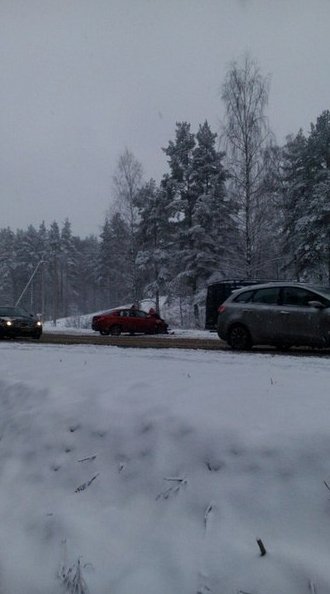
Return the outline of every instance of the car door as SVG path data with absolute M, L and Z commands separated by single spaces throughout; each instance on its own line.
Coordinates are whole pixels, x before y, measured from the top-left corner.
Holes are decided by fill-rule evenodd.
M 282 288 L 280 310 L 283 321 L 283 326 L 285 333 L 285 340 L 288 344 L 301 345 L 322 345 L 324 332 L 323 326 L 325 317 L 328 319 L 328 315 L 324 316 L 324 309 L 309 305 L 310 302 L 317 301 L 322 303 L 322 297 L 305 288 L 288 286 Z
M 130 332 L 138 332 L 138 325 L 137 310 L 132 308 L 128 311 L 129 318 L 128 316 L 127 321 L 127 331 Z
M 143 311 L 139 309 L 138 309 L 130 311 L 132 315 L 133 313 L 132 323 L 133 331 L 143 333 L 148 331 L 147 322 L 146 323 L 147 318 L 147 314 Z
M 130 332 L 132 323 L 130 316 L 130 310 L 121 310 L 120 313 L 120 323 L 122 331 L 123 332 Z
M 253 293 L 250 302 L 244 306 L 244 318 L 252 336 L 253 342 L 263 344 L 272 344 L 276 341 L 281 329 L 278 324 L 279 302 L 280 288 L 275 286 L 256 289 Z

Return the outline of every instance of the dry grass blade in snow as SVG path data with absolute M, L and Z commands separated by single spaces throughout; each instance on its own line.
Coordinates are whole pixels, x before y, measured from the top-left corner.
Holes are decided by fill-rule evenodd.
M 99 475 L 101 473 L 98 473 L 92 477 L 88 482 L 86 482 L 79 486 L 75 489 L 75 493 L 81 492 L 87 489 Z
M 86 583 L 82 575 L 82 571 L 81 566 L 79 558 L 77 563 L 67 569 L 66 567 L 62 567 L 59 578 L 61 579 L 64 591 L 70 594 L 90 594 Z

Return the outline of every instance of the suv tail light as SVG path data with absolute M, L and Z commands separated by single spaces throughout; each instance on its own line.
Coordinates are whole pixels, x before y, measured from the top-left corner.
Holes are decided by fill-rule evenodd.
M 223 313 L 225 311 L 225 307 L 224 305 L 220 305 L 218 309 L 218 313 Z

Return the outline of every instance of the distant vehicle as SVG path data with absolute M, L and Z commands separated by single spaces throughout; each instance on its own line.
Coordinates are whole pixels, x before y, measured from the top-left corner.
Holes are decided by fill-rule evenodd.
M 330 347 L 330 288 L 313 286 L 305 283 L 277 282 L 254 285 L 236 291 L 225 301 L 219 306 L 217 329 L 219 337 L 228 342 L 233 349 L 240 350 L 248 349 L 255 345 L 273 345 L 282 350 L 286 350 L 292 346 L 306 346 L 322 348 Z
M 137 333 L 150 334 L 163 334 L 167 333 L 168 326 L 163 319 L 152 314 L 145 312 L 134 307 L 135 308 L 125 308 L 115 309 L 96 315 L 92 319 L 92 329 L 99 332 L 102 335 L 113 335 L 118 336 L 122 333 L 128 333 L 133 334 Z
M 12 306 L 0 306 L 0 338 L 31 337 L 29 338 L 38 339 L 41 337 L 43 329 L 41 321 L 35 316 L 25 311 L 22 307 Z
M 229 280 L 224 280 L 210 284 L 207 288 L 205 324 L 205 330 L 215 331 L 217 330 L 218 308 L 232 293 L 234 291 L 243 287 L 270 281 L 270 279 L 266 280 L 249 280 L 227 279 Z

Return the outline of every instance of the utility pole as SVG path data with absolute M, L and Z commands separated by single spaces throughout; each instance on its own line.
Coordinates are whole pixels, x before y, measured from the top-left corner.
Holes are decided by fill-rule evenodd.
M 31 276 L 29 280 L 25 286 L 17 301 L 16 302 L 15 306 L 19 306 L 18 305 L 29 287 L 31 284 L 40 266 L 41 265 L 45 263 L 45 262 L 46 261 L 42 260 L 40 261 L 39 261 Z

